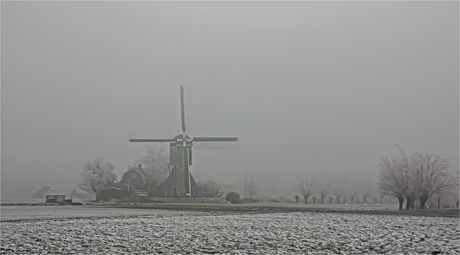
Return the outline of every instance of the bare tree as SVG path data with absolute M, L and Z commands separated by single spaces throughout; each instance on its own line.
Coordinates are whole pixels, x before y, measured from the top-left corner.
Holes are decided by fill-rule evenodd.
M 347 200 L 351 193 L 350 186 L 347 181 L 346 183 L 345 181 L 343 188 L 343 194 L 342 192 L 343 202 L 345 204 L 347 204 Z
M 435 193 L 443 189 L 455 186 L 455 177 L 449 170 L 447 159 L 441 157 L 430 152 L 416 152 L 410 156 L 410 170 L 411 184 L 413 185 L 415 193 L 420 200 L 420 209 L 424 209 L 426 201 Z
M 460 195 L 459 184 L 459 173 L 457 172 L 454 176 L 454 185 L 446 190 L 445 193 L 447 197 L 447 199 L 451 201 L 452 202 L 454 202 L 456 207 L 459 208 Z
M 383 198 L 387 195 L 385 193 L 381 192 L 380 191 L 378 195 L 379 203 L 382 204 L 383 200 Z
M 336 204 L 339 204 L 341 198 L 345 198 L 343 199 L 345 202 L 347 181 L 348 180 L 347 176 L 333 176 L 335 177 L 330 179 L 331 184 L 331 188 L 329 188 L 333 191 L 331 192 L 333 196 L 336 200 Z
M 416 152 L 409 156 L 399 147 L 401 153 L 399 157 L 391 159 L 382 159 L 380 166 L 380 181 L 379 185 L 382 192 L 388 195 L 395 196 L 399 202 L 399 208 L 402 209 L 402 204 L 404 201 L 403 195 L 406 197 L 406 209 L 414 208 L 414 203 L 417 198 L 420 202 L 420 208 L 424 210 L 426 201 L 434 194 L 441 190 L 455 186 L 456 179 L 453 173 L 450 172 L 447 160 L 430 152 Z
M 408 210 L 412 208 L 413 208 L 415 201 L 416 203 L 417 195 L 417 189 L 413 179 L 408 179 L 408 187 L 405 195 L 406 199 L 406 205 L 405 209 Z
M 334 193 L 336 199 L 336 203 L 338 204 L 340 200 L 340 199 L 343 195 L 345 192 L 345 188 L 342 184 L 342 186 L 340 186 L 334 189 L 333 193 Z M 344 200 L 345 202 L 345 198 L 344 196 Z
M 326 175 L 324 175 L 319 186 L 319 194 L 320 196 L 321 204 L 324 204 L 324 200 L 326 197 L 328 193 L 331 186 L 329 179 Z
M 399 165 L 398 167 L 400 168 L 404 175 L 404 179 L 401 180 L 406 184 L 405 189 L 406 187 L 406 192 L 405 196 L 406 200 L 406 210 L 412 209 L 414 208 L 417 197 L 417 186 L 412 177 L 413 168 L 410 157 L 409 157 L 399 145 L 397 145 L 398 148 L 400 152 L 399 161 Z
M 351 192 L 350 199 L 350 203 L 353 204 L 355 198 L 357 197 L 358 193 L 354 188 Z
M 456 207 L 457 208 L 459 208 L 460 197 L 459 190 L 459 184 L 458 181 L 455 188 L 452 192 L 451 195 L 456 198 L 453 199 L 456 201 L 456 203 L 455 201 Z
M 362 191 L 361 194 L 362 192 L 363 203 L 366 204 L 366 201 L 369 196 L 371 188 L 370 186 L 366 186 Z
M 103 189 L 111 185 L 116 182 L 116 175 L 114 172 L 114 165 L 110 163 L 99 157 L 92 161 L 88 160 L 83 168 L 83 172 L 81 175 L 81 181 L 78 186 L 82 190 L 88 193 L 92 194 L 96 194 L 96 200 L 99 201 L 99 192 Z
M 304 198 L 304 203 L 307 203 L 308 198 L 312 195 L 312 184 L 307 177 L 305 177 L 300 181 L 299 186 L 300 190 Z
M 402 210 L 404 201 L 404 195 L 406 195 L 408 187 L 408 175 L 407 170 L 403 168 L 401 162 L 403 159 L 400 158 L 396 159 L 385 158 L 380 161 L 379 182 L 379 187 L 382 195 L 384 194 L 396 197 L 399 202 L 399 210 Z

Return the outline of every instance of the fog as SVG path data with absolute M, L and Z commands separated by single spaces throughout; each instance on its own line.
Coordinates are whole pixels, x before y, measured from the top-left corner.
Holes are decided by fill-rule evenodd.
M 64 2 L 2 2 L 1 7 L 1 199 L 28 198 L 45 185 L 66 193 L 76 188 L 84 163 L 99 156 L 113 163 L 118 177 L 146 151 L 146 143 L 129 143 L 128 138 L 171 138 L 179 133 L 180 123 L 179 86 L 184 85 L 187 133 L 191 136 L 239 136 L 239 150 L 194 150 L 192 172 L 197 180 L 212 180 L 226 184 L 241 182 L 246 172 L 270 195 L 289 195 L 299 176 L 314 172 L 376 181 L 379 159 L 397 153 L 396 143 L 408 151 L 429 150 L 448 158 L 452 169 L 459 169 L 459 2 Z

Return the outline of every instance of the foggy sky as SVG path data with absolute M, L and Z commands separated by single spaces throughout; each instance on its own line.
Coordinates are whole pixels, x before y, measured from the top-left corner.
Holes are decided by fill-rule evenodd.
M 195 151 L 192 171 L 197 179 L 211 179 L 228 184 L 248 172 L 266 178 L 279 176 L 295 182 L 295 177 L 311 171 L 376 177 L 380 158 L 397 154 L 396 143 L 411 152 L 417 149 L 432 151 L 450 159 L 451 167 L 458 170 L 459 148 L 459 2 L 149 2 L 1 2 L 1 72 L 1 198 L 29 197 L 43 185 L 65 190 L 78 181 L 85 161 L 101 156 L 114 164 L 118 177 L 145 152 L 145 144 L 129 143 L 128 138 L 173 138 L 180 127 L 179 85 L 185 86 L 187 132 L 192 136 L 240 136 L 239 151 Z

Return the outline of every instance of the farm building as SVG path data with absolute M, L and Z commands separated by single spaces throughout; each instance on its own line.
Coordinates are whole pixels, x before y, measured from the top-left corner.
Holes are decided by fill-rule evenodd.
M 100 191 L 98 198 L 103 201 L 108 201 L 112 199 L 120 199 L 129 198 L 136 199 L 142 197 L 146 197 L 150 194 L 146 191 L 149 190 L 149 180 L 148 176 L 140 164 L 138 167 L 131 167 L 123 173 L 120 181 Z M 179 192 L 178 185 L 178 179 L 184 175 L 183 171 L 181 171 L 175 165 L 171 165 L 169 177 L 163 182 L 156 187 L 156 189 L 151 191 L 157 196 L 164 197 L 173 197 L 184 196 L 185 194 Z M 202 197 L 202 193 L 192 175 L 190 181 L 192 188 L 192 196 Z
M 138 167 L 131 167 L 126 171 L 123 174 L 120 181 L 112 186 L 107 188 L 100 191 L 99 199 L 106 201 L 113 199 L 131 198 L 135 199 L 141 197 L 146 197 L 148 194 L 146 190 L 148 185 L 148 179 L 140 164 Z

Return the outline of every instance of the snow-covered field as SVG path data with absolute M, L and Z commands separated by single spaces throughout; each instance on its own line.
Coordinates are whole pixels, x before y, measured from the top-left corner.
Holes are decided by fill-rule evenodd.
M 166 214 L 164 213 L 173 214 L 183 213 L 182 212 L 176 211 L 154 210 L 125 209 L 121 208 L 98 208 L 87 206 L 1 206 L 1 221 L 35 220 L 44 219 L 82 218 L 95 217 L 106 217 L 129 216 L 145 215 Z
M 1 241 L 0 254 L 155 254 L 159 253 L 174 254 L 191 253 L 195 254 L 212 253 L 251 254 L 307 253 L 316 254 L 396 253 L 427 254 L 438 252 L 453 254 L 460 254 L 460 231 L 458 218 L 448 218 L 325 213 L 283 213 L 247 214 L 175 212 L 148 210 L 116 210 L 108 208 L 92 209 L 93 216 L 104 216 L 113 211 L 109 218 L 90 218 L 91 211 L 83 218 L 64 218 L 57 217 L 18 222 L 1 222 Z M 81 208 L 80 214 L 89 209 Z

